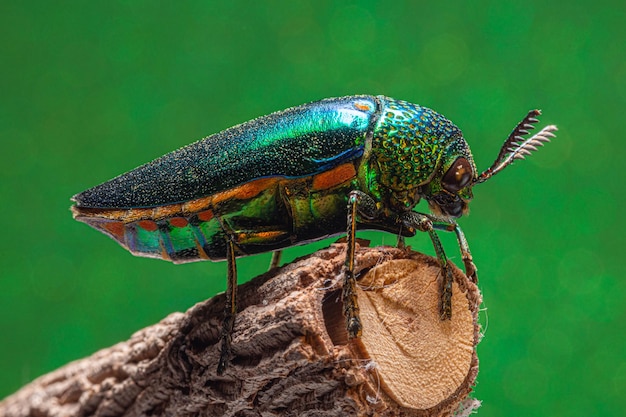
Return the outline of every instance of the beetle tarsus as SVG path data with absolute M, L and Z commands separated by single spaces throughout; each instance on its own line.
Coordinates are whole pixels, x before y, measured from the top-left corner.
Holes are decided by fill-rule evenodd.
M 478 279 L 477 278 L 477 268 L 474 263 L 471 254 L 467 252 L 462 251 L 462 259 L 464 266 L 467 278 L 472 282 L 476 284 Z
M 362 326 L 359 314 L 359 308 L 356 293 L 356 282 L 353 272 L 345 270 L 342 296 L 343 306 L 343 310 L 346 321 L 346 327 L 349 339 L 357 338 L 361 336 Z
M 230 362 L 231 356 L 232 330 L 228 331 L 226 327 L 230 327 L 232 329 L 233 319 L 226 319 L 225 317 L 223 324 L 223 328 L 221 336 L 221 348 L 219 360 L 217 368 L 217 374 L 222 375 L 228 366 Z

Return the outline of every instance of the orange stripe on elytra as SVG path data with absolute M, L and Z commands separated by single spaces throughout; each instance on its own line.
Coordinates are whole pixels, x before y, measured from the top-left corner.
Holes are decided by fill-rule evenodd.
M 144 219 L 148 219 L 153 218 L 153 208 L 134 208 L 128 210 L 123 214 L 121 219 L 126 223 L 137 221 Z
M 329 171 L 318 174 L 313 177 L 312 190 L 323 190 L 331 188 L 355 177 L 356 173 L 355 167 L 352 163 L 348 163 L 339 166 Z
M 213 216 L 213 212 L 208 209 L 210 205 L 230 199 L 248 200 L 258 195 L 277 183 L 282 178 L 276 177 L 258 179 L 211 196 L 204 197 L 186 202 L 148 208 L 114 209 L 99 209 L 72 207 L 74 216 L 80 216 L 118 220 L 128 223 L 146 220 L 154 220 L 156 221 L 169 218 L 176 216 L 188 216 L 198 212 L 198 218 L 203 221 L 209 221 Z M 183 227 L 178 225 L 170 223 L 177 227 Z
M 182 210 L 185 215 L 196 213 L 208 208 L 210 204 L 212 198 L 211 196 L 205 197 L 189 201 L 182 204 Z
M 215 205 L 225 200 L 232 199 L 246 200 L 256 196 L 278 182 L 279 178 L 275 177 L 271 177 L 269 178 L 263 178 L 249 182 L 244 184 L 214 195 L 212 200 Z
M 152 218 L 158 220 L 174 216 L 182 212 L 182 204 L 170 204 L 172 205 L 158 206 L 153 209 Z
M 123 209 L 102 209 L 84 208 L 73 206 L 72 211 L 74 218 L 78 217 L 97 218 L 113 220 L 123 220 L 129 210 Z

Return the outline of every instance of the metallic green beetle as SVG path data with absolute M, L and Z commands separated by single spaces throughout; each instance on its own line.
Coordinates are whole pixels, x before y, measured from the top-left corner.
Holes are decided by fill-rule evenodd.
M 228 261 L 228 283 L 219 373 L 224 371 L 230 355 L 230 338 L 236 310 L 236 257 L 272 251 L 279 254 L 281 249 L 345 233 L 347 224 L 347 247 L 343 291 L 344 311 L 349 337 L 359 337 L 361 329 L 355 292 L 355 233 L 357 228 L 382 230 L 399 235 L 399 241 L 420 231 L 429 233 L 442 268 L 440 311 L 442 321 L 451 317 L 452 277 L 444 251 L 435 230 L 455 231 L 467 275 L 476 282 L 476 271 L 467 242 L 455 219 L 467 212 L 473 186 L 486 180 L 514 161 L 523 157 L 554 136 L 555 126 L 547 126 L 529 139 L 522 139 L 538 120 L 539 110 L 531 111 L 517 126 L 505 142 L 492 166 L 479 176 L 468 146 L 459 129 L 443 116 L 425 107 L 386 97 L 364 95 L 327 99 L 295 107 L 244 123 L 203 139 L 74 196 L 73 216 L 111 237 L 135 255 L 158 258 L 180 263 L 210 259 Z M 412 210 L 423 197 L 433 213 L 419 213 Z

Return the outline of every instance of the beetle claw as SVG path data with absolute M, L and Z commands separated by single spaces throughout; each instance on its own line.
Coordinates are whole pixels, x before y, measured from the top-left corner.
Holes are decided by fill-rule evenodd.
M 346 326 L 348 334 L 349 339 L 359 338 L 362 333 L 362 325 L 359 316 L 354 316 L 346 319 Z

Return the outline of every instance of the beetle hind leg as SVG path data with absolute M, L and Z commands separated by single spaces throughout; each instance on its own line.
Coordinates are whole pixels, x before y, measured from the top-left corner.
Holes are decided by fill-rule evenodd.
M 232 333 L 234 325 L 235 316 L 237 308 L 236 304 L 237 288 L 237 274 L 235 252 L 234 244 L 232 240 L 227 237 L 226 247 L 226 251 L 228 267 L 228 272 L 226 296 L 226 300 L 222 325 L 221 340 L 221 351 L 217 371 L 218 375 L 223 374 L 230 360 L 231 352 Z

